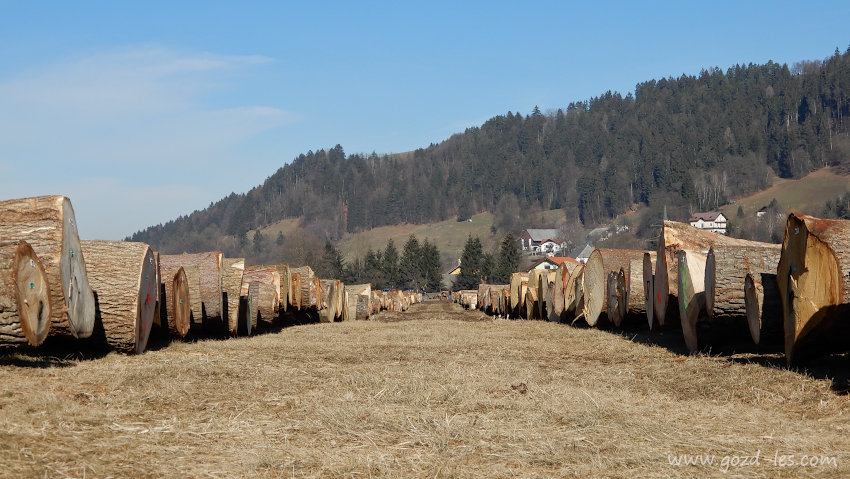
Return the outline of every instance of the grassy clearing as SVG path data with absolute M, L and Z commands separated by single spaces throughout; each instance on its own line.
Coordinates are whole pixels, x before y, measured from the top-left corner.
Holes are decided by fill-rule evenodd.
M 133 358 L 112 354 L 93 360 L 63 360 L 20 354 L 0 358 L 0 477 L 659 477 L 723 477 L 722 456 L 760 455 L 759 465 L 728 467 L 732 477 L 838 477 L 850 475 L 850 402 L 830 389 L 832 382 L 787 370 L 715 357 L 683 357 L 666 348 L 641 344 L 611 333 L 534 321 L 493 320 L 476 312 L 462 312 L 453 305 L 426 303 L 407 313 L 381 313 L 376 321 L 298 326 L 252 338 L 177 344 Z M 783 467 L 771 463 L 777 450 L 779 454 L 835 456 L 837 466 Z M 668 454 L 715 455 L 715 465 L 678 467 L 668 464 Z
M 740 205 L 743 209 L 746 216 L 754 215 L 761 207 L 766 206 L 775 198 L 782 211 L 793 211 L 819 216 L 824 205 L 828 200 L 832 200 L 850 190 L 850 177 L 837 174 L 833 168 L 821 168 L 798 180 L 776 179 L 773 186 L 755 194 L 737 200 L 736 204 L 727 206 L 722 209 L 727 217 L 734 218 Z

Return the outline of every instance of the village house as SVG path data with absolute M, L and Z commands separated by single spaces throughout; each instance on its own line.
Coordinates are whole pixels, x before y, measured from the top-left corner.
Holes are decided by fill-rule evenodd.
M 547 256 L 535 262 L 528 268 L 527 272 L 537 269 L 538 270 L 554 270 L 558 268 L 561 263 L 571 263 L 580 264 L 575 259 L 568 257 L 555 257 Z
M 555 229 L 525 229 L 520 236 L 520 245 L 522 250 L 531 254 L 537 254 L 556 255 L 564 249 L 566 242 L 560 236 L 559 230 Z
M 727 219 L 723 213 L 719 211 L 713 211 L 709 212 L 702 212 L 694 213 L 689 219 L 690 225 L 697 228 L 715 233 L 726 234 L 727 230 Z

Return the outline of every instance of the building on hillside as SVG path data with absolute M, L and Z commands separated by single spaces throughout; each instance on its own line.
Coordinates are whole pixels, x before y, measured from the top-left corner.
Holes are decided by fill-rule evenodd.
M 763 207 L 759 209 L 756 213 L 756 217 L 759 218 L 760 218 L 764 217 L 767 211 L 767 206 L 763 206 Z
M 565 246 L 565 241 L 560 237 L 560 233 L 558 229 L 524 229 L 520 236 L 520 245 L 522 250 L 531 254 L 558 254 Z
M 579 262 L 572 258 L 568 257 L 557 257 L 547 256 L 536 261 L 532 263 L 526 272 L 529 272 L 535 269 L 542 269 L 553 270 L 558 268 L 561 263 L 572 263 L 579 264 Z
M 589 243 L 588 243 L 581 247 L 575 251 L 574 250 L 573 256 L 575 260 L 582 264 L 586 264 L 586 263 L 593 251 L 594 247 Z
M 723 213 L 719 211 L 713 211 L 709 212 L 702 212 L 694 213 L 689 219 L 690 225 L 700 229 L 722 234 L 726 234 L 727 230 L 727 219 Z

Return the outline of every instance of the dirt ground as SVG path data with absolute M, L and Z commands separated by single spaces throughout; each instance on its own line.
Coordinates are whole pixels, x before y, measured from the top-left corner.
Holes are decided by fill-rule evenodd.
M 850 370 L 847 357 L 835 357 L 809 371 L 785 369 L 779 356 L 749 354 L 683 356 L 674 334 L 616 333 L 544 322 L 495 319 L 445 303 L 425 303 L 405 313 L 381 313 L 370 321 L 300 325 L 248 338 L 174 343 L 138 356 L 107 355 L 89 358 L 52 350 L 0 355 L 0 477 L 345 477 L 629 477 L 850 477 L 850 408 L 845 383 L 829 374 Z M 676 465 L 687 460 L 698 465 Z

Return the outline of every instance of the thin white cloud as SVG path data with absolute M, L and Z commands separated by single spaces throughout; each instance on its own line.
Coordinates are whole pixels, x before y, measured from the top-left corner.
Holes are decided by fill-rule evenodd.
M 211 201 L 209 183 L 216 180 L 215 195 L 222 189 L 222 170 L 245 161 L 258 149 L 253 143 L 259 135 L 299 121 L 299 116 L 272 105 L 239 105 L 240 100 L 220 101 L 227 96 L 254 98 L 254 92 L 242 81 L 274 60 L 259 55 L 239 56 L 185 53 L 167 49 L 143 47 L 105 52 L 45 66 L 0 79 L 0 155 L 4 177 L 18 185 L 11 191 L 6 188 L 1 197 L 46 194 L 45 187 L 56 187 L 55 193 L 80 195 L 71 200 L 82 209 L 92 208 L 91 236 L 120 237 L 151 223 L 166 220 L 200 206 L 198 200 Z M 170 213 L 151 216 L 139 209 L 153 208 Z M 158 195 L 152 204 L 138 199 L 149 193 Z M 121 221 L 110 221 L 110 213 L 125 212 Z M 176 184 L 183 190 L 172 194 L 164 184 Z M 177 209 L 161 203 L 160 198 L 172 198 Z M 81 227 L 89 214 L 78 210 Z M 70 185 L 88 185 L 80 189 Z

